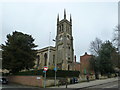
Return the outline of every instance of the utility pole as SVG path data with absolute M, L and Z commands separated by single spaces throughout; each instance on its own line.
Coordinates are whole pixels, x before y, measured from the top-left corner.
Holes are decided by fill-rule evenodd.
M 56 85 L 56 74 L 57 70 L 56 67 L 56 63 L 55 66 L 55 87 Z
M 44 74 L 44 88 L 46 88 L 46 73 L 48 69 L 48 67 L 46 66 L 44 66 L 44 72 L 43 70 Z
M 44 71 L 44 88 L 46 88 L 46 71 Z
M 120 56 L 120 24 L 118 27 L 118 52 Z
M 118 25 L 118 65 L 120 64 L 120 60 L 119 62 L 120 58 L 120 25 Z M 120 69 L 120 67 L 118 68 Z M 120 74 L 120 70 L 119 71 Z
M 48 65 L 44 66 L 44 72 L 43 70 L 44 74 L 44 88 L 46 88 L 46 72 L 48 69 L 49 63 L 50 59 L 49 61 L 50 57 L 50 43 L 51 31 L 49 34 L 49 41 L 48 54 L 48 59 L 47 64 Z

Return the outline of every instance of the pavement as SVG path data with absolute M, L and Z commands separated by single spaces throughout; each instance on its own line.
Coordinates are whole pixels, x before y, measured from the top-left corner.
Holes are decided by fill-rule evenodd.
M 15 83 L 12 83 L 8 82 L 8 84 L 4 84 L 0 85 L 0 89 L 3 88 L 36 88 L 38 87 L 24 85 L 19 84 Z
M 82 88 L 80 89 L 87 88 L 93 86 L 101 85 L 104 84 L 114 82 L 119 81 L 120 79 L 118 81 L 118 77 L 114 78 L 111 78 L 99 80 L 89 81 L 90 82 L 85 82 L 74 84 L 67 85 L 67 88 Z M 50 88 L 66 88 L 66 85 L 62 85 L 64 86 L 60 86 L 58 87 L 59 86 L 49 87 Z

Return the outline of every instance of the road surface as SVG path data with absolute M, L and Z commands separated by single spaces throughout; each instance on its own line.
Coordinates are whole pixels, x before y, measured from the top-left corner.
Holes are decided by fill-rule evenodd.
M 118 88 L 119 85 L 120 87 L 120 83 L 117 82 L 119 81 L 115 81 L 113 82 L 107 83 L 95 86 L 87 87 L 90 88 Z

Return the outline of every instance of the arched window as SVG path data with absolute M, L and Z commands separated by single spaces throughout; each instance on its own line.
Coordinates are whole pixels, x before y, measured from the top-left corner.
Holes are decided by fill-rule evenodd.
M 40 56 L 38 54 L 37 56 L 37 69 L 39 66 L 40 60 Z
M 68 65 L 68 70 L 70 70 L 70 65 Z
M 61 25 L 59 28 L 59 32 L 61 32 Z
M 70 37 L 69 36 L 68 34 L 67 37 L 68 41 Z
M 53 64 L 55 64 L 55 55 L 53 55 Z
M 44 56 L 44 66 L 48 65 L 47 64 L 47 53 L 45 53 Z

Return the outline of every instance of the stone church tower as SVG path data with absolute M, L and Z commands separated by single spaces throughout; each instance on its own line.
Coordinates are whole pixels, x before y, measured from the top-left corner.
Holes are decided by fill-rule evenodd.
M 45 67 L 43 66 L 48 66 L 49 69 L 52 69 L 56 67 L 62 70 L 75 70 L 74 54 L 73 43 L 72 28 L 72 19 L 70 14 L 70 20 L 67 20 L 66 17 L 66 12 L 64 9 L 64 19 L 60 20 L 59 21 L 59 16 L 58 14 L 57 21 L 57 30 L 56 41 L 56 45 L 54 48 L 53 46 L 47 47 L 37 50 L 37 56 L 35 64 L 35 67 L 34 68 L 42 69 Z
M 57 21 L 57 29 L 56 44 L 56 59 L 57 67 L 58 67 L 63 70 L 73 70 L 74 65 L 73 67 L 74 55 L 73 43 L 72 28 L 72 19 L 70 14 L 70 20 L 69 22 L 66 18 L 66 12 L 64 9 L 64 19 L 63 19 L 59 21 L 59 16 L 58 14 Z

